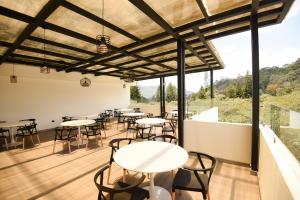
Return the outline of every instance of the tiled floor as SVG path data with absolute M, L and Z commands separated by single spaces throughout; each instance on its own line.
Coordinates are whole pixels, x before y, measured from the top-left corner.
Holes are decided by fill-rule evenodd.
M 53 141 L 53 131 L 43 132 L 41 134 L 42 143 L 33 147 L 29 140 L 26 145 L 26 149 L 22 151 L 21 147 L 7 151 L 1 147 L 0 158 L 0 199 L 81 199 L 97 199 L 97 189 L 94 184 L 93 179 L 94 175 L 99 168 L 108 162 L 111 150 L 108 146 L 108 142 L 113 138 L 121 137 L 125 137 L 125 132 L 116 130 L 115 125 L 112 130 L 106 131 L 107 137 L 104 141 L 104 146 L 101 147 L 91 142 L 91 147 L 87 151 L 83 145 L 79 150 L 75 144 L 72 148 L 72 153 L 68 154 L 67 147 L 62 151 L 62 145 L 58 143 L 56 149 L 56 153 L 52 155 Z M 211 180 L 210 189 L 210 195 L 212 200 L 255 200 L 259 199 L 259 190 L 257 176 L 251 175 L 249 167 L 219 162 Z M 155 184 L 170 190 L 172 182 L 172 174 L 168 172 L 155 175 Z M 195 199 L 202 199 L 202 195 L 198 193 L 181 191 L 183 192 L 176 192 L 176 199 L 186 200 Z M 111 182 L 122 177 L 122 169 L 114 163 L 112 169 Z M 148 185 L 150 180 L 146 179 L 143 185 Z M 131 176 L 135 174 L 131 172 Z

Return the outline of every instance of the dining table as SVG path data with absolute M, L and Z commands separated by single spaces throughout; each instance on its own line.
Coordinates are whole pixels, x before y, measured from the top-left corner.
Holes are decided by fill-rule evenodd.
M 79 119 L 87 119 L 85 120 L 92 119 L 96 119 L 100 116 L 97 114 L 88 114 L 90 115 L 85 115 L 75 116 L 72 118 Z
M 126 117 L 141 117 L 145 116 L 145 113 L 138 113 L 132 112 L 134 113 L 131 112 L 127 113 L 121 114 Z
M 11 139 L 9 144 L 8 142 L 8 147 L 14 146 L 18 146 L 19 145 L 23 143 L 21 142 L 19 142 L 15 141 L 14 137 L 15 133 L 14 129 L 18 127 L 21 127 L 26 125 L 30 125 L 32 123 L 29 121 L 16 121 L 14 122 L 8 122 L 0 123 L 0 128 L 7 128 L 9 129 L 10 137 Z
M 59 125 L 64 126 L 78 127 L 78 137 L 80 137 L 83 145 L 83 139 L 81 135 L 81 127 L 87 125 L 94 124 L 95 122 L 95 120 L 84 119 L 80 119 L 78 120 L 74 120 L 63 122 Z
M 156 125 L 163 124 L 168 121 L 162 118 L 144 118 L 142 119 L 135 120 L 137 121 L 135 122 L 141 125 L 149 125 L 151 126 Z
M 138 172 L 147 173 L 150 175 L 150 186 L 146 187 L 149 191 L 149 195 L 151 200 L 171 200 L 171 195 L 166 189 L 159 186 L 155 186 L 154 179 L 155 173 L 158 173 L 172 171 L 182 166 L 187 162 L 188 158 L 188 154 L 186 150 L 181 147 L 177 145 L 165 142 L 153 141 L 144 141 L 146 142 L 141 142 L 130 144 L 119 149 L 114 155 L 114 159 L 117 164 L 121 167 L 127 170 Z
M 118 109 L 117 111 L 122 113 L 131 112 L 133 111 L 133 109 L 127 108 L 120 108 L 122 109 Z

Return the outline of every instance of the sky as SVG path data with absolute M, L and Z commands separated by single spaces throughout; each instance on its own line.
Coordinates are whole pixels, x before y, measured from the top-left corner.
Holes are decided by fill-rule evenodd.
M 296 0 L 288 14 L 282 23 L 262 28 L 259 29 L 259 38 L 260 68 L 276 66 L 281 66 L 296 61 L 297 58 L 300 58 L 300 0 Z M 251 38 L 250 31 L 216 39 L 212 41 L 225 65 L 225 69 L 214 71 L 214 80 L 219 80 L 223 78 L 234 78 L 240 75 L 245 75 L 248 71 L 251 75 Z M 186 74 L 186 90 L 195 92 L 198 91 L 201 85 L 209 84 L 209 74 L 202 73 Z M 159 79 L 151 79 L 153 80 L 138 81 L 136 85 L 143 86 L 155 86 L 159 85 Z M 165 78 L 167 84 L 171 82 L 172 84 L 177 85 L 177 76 Z

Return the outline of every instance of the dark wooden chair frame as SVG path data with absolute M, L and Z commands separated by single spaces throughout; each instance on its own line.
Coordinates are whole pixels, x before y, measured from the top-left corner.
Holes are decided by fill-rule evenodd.
M 112 200 L 114 199 L 114 195 L 118 193 L 126 192 L 131 194 L 133 195 L 134 193 L 142 191 L 144 193 L 146 193 L 146 195 L 144 195 L 144 197 L 137 199 L 131 198 L 131 200 L 141 200 L 145 198 L 149 198 L 149 193 L 143 189 L 138 187 L 144 181 L 145 177 L 145 175 L 142 175 L 140 179 L 134 184 L 130 185 L 123 183 L 119 183 L 119 185 L 123 186 L 120 188 L 111 188 L 103 185 L 104 176 L 104 172 L 111 166 L 107 165 L 106 165 L 95 174 L 94 178 L 94 182 L 99 191 L 98 196 L 98 200 L 106 200 L 106 199 L 103 193 L 104 192 L 109 194 L 109 199 Z M 99 183 L 98 183 L 97 179 L 100 179 Z
M 187 190 L 197 192 L 201 192 L 204 200 L 208 199 L 210 199 L 209 190 L 209 183 L 217 163 L 217 160 L 213 157 L 209 155 L 204 153 L 197 152 L 191 151 L 193 152 L 189 152 L 189 155 L 196 155 L 200 164 L 201 168 L 197 168 L 185 166 L 181 169 L 179 169 L 175 176 L 172 187 L 172 200 L 175 200 L 175 191 L 176 189 L 183 190 Z M 187 170 L 193 173 L 193 174 L 196 178 L 201 186 L 201 188 L 190 188 L 182 186 L 177 186 L 176 183 L 177 179 L 180 179 L 180 174 L 185 170 Z M 207 168 L 206 168 L 202 159 L 205 158 L 211 161 L 211 166 Z M 205 175 L 206 175 L 208 180 L 207 185 L 205 188 L 205 184 L 201 178 L 200 174 Z

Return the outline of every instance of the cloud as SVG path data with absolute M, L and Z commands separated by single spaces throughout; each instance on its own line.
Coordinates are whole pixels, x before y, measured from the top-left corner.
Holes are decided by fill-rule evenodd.
M 264 67 L 281 66 L 285 64 L 288 64 L 292 62 L 296 61 L 296 59 L 300 57 L 300 50 L 296 48 L 287 48 L 274 50 L 274 49 L 267 48 L 265 49 L 261 49 L 260 54 L 260 67 L 262 68 Z
M 287 19 L 295 17 L 299 15 L 300 11 L 300 1 L 298 0 L 296 2 L 295 0 L 288 14 L 287 15 Z

